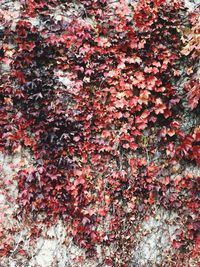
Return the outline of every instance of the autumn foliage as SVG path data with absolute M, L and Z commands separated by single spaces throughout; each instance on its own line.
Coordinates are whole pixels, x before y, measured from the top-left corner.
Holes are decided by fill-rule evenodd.
M 43 214 L 45 222 L 52 223 L 60 217 L 67 223 L 71 223 L 71 232 L 77 245 L 86 249 L 88 256 L 95 255 L 95 245 L 111 246 L 114 242 L 117 248 L 109 258 L 105 257 L 105 264 L 112 266 L 124 266 L 129 263 L 130 249 L 134 242 L 134 233 L 137 222 L 143 219 L 152 205 L 157 205 L 178 212 L 183 221 L 185 227 L 179 234 L 178 239 L 171 242 L 179 254 L 179 260 L 183 262 L 184 253 L 196 257 L 199 249 L 199 223 L 197 211 L 199 210 L 199 178 L 183 171 L 187 164 L 196 165 L 200 164 L 200 127 L 195 125 L 185 132 L 182 126 L 185 109 L 195 113 L 199 112 L 200 89 L 195 67 L 198 56 L 196 48 L 188 48 L 183 40 L 183 28 L 196 27 L 196 23 L 192 23 L 182 2 L 177 0 L 170 1 L 162 0 L 140 0 L 137 4 L 122 0 L 118 1 L 100 0 L 75 2 L 81 7 L 78 15 L 73 13 L 67 18 L 61 17 L 55 21 L 50 12 L 60 5 L 68 12 L 71 7 L 70 1 L 53 1 L 23 1 L 23 13 L 14 30 L 9 28 L 9 23 L 5 24 L 4 37 L 5 45 L 2 46 L 1 57 L 5 64 L 9 64 L 9 56 L 13 58 L 10 75 L 3 75 L 0 87 L 0 122 L 1 150 L 5 153 L 16 153 L 25 148 L 31 152 L 34 162 L 33 167 L 19 172 L 16 178 L 19 186 L 19 203 L 23 214 L 31 214 L 35 221 L 40 220 L 37 214 Z M 176 88 L 181 76 L 185 76 L 187 81 L 182 89 Z M 30 18 L 36 18 L 41 21 L 40 25 L 32 25 Z M 14 45 L 11 51 L 5 44 L 9 41 Z M 65 77 L 67 84 L 61 82 Z

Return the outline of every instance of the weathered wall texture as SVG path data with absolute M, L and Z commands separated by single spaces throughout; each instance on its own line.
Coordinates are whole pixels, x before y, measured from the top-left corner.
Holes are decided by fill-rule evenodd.
M 85 252 L 73 244 L 71 237 L 68 236 L 66 227 L 64 227 L 62 221 L 58 221 L 56 225 L 48 227 L 42 224 L 40 225 L 41 232 L 33 233 L 38 230 L 33 227 L 31 222 L 26 220 L 22 221 L 18 210 L 17 199 L 18 194 L 17 183 L 14 179 L 15 175 L 19 169 L 27 168 L 31 168 L 32 160 L 28 151 L 22 151 L 12 157 L 0 154 L 0 170 L 1 174 L 0 181 L 0 239 L 9 244 L 14 242 L 14 249 L 9 257 L 5 256 L 0 258 L 0 266 L 5 267 L 62 267 L 89 266 L 87 267 L 101 266 L 101 248 L 98 249 L 98 257 L 96 261 L 88 261 L 84 263 L 75 263 L 83 256 Z M 132 267 L 171 266 L 176 260 L 174 256 L 174 251 L 171 246 L 171 242 L 179 231 L 181 222 L 176 212 L 169 212 L 157 206 L 153 206 L 148 215 L 148 220 L 141 222 L 138 230 L 135 234 L 136 243 L 132 255 Z M 20 3 L 17 1 L 1 0 L 0 15 L 3 14 L 6 19 L 11 21 L 14 30 L 16 23 L 20 18 Z M 196 118 L 192 118 L 189 114 L 185 114 L 185 127 L 187 130 Z M 189 165 L 184 172 L 200 175 L 200 170 Z M 191 10 L 198 4 L 198 0 L 194 1 L 186 1 L 186 5 Z M 60 16 L 68 16 L 68 14 L 63 14 L 59 7 L 52 16 L 56 19 Z M 5 231 L 11 229 L 15 232 L 12 239 L 5 237 Z M 9 68 L 7 64 L 1 62 L 1 70 L 5 73 L 9 73 Z M 197 267 L 198 262 L 190 259 L 188 261 L 188 267 Z M 66 85 L 71 81 L 66 77 L 60 78 L 60 82 Z M 31 19 L 31 23 L 39 26 L 41 22 L 37 19 Z M 78 7 L 68 12 L 79 12 Z M 36 236 L 32 242 L 29 237 L 33 234 Z M 109 250 L 103 252 L 109 255 Z M 3 26 L 4 25 L 0 25 L 0 30 Z

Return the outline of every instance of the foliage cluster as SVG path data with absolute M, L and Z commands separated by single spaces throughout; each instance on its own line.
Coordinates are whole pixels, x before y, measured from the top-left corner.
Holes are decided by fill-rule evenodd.
M 105 264 L 112 266 L 126 266 L 129 262 L 130 250 L 134 243 L 134 227 L 146 214 L 152 205 L 160 205 L 167 209 L 175 210 L 183 220 L 185 228 L 180 231 L 173 243 L 174 248 L 179 250 L 179 259 L 181 263 L 185 254 L 197 256 L 200 240 L 198 235 L 200 226 L 197 213 L 199 206 L 199 178 L 183 171 L 185 164 L 200 165 L 200 128 L 197 124 L 186 133 L 182 128 L 183 116 L 185 110 L 184 101 L 188 101 L 188 106 L 194 113 L 199 111 L 200 88 L 198 79 L 195 75 L 195 67 L 198 57 L 197 47 L 191 39 L 185 44 L 183 37 L 183 17 L 188 15 L 182 1 L 150 0 L 140 0 L 136 5 L 124 0 L 117 1 L 103 0 L 88 1 L 81 0 L 76 2 L 80 7 L 80 13 L 56 19 L 52 16 L 53 10 L 59 7 L 67 12 L 73 7 L 71 1 L 52 0 L 46 1 L 31 1 L 23 1 L 23 15 L 16 25 L 16 29 L 9 29 L 9 24 L 4 23 L 4 30 L 1 34 L 4 40 L 0 55 L 4 63 L 11 66 L 11 76 L 3 75 L 0 87 L 0 96 L 1 150 L 11 153 L 20 152 L 24 147 L 30 150 L 35 162 L 34 168 L 23 170 L 16 177 L 20 190 L 19 201 L 22 211 L 33 216 L 34 221 L 40 220 L 37 214 L 44 214 L 44 220 L 50 224 L 60 216 L 67 222 L 71 222 L 71 232 L 77 245 L 86 249 L 89 256 L 94 255 L 96 245 L 110 246 L 116 243 L 116 249 L 109 257 L 105 256 Z M 187 83 L 184 90 L 180 92 L 176 87 L 181 76 L 186 77 Z M 187 28 L 192 29 L 196 26 L 195 12 L 187 22 Z M 38 25 L 32 24 L 30 18 L 36 18 L 42 22 Z M 69 81 L 67 85 L 61 83 L 62 78 Z M 9 41 L 14 45 L 11 49 L 6 45 Z M 195 28 L 192 32 L 198 33 L 199 29 Z M 11 65 L 9 57 L 14 58 Z

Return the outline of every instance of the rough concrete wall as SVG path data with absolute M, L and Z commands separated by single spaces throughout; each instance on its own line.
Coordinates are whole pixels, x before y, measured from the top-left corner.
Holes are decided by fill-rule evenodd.
M 32 163 L 31 155 L 26 151 L 12 157 L 3 155 L 0 155 L 1 176 L 0 181 L 0 210 L 1 214 L 0 223 L 0 237 L 3 242 L 14 242 L 14 249 L 9 257 L 2 257 L 0 261 L 0 266 L 5 267 L 19 267 L 23 266 L 36 267 L 48 267 L 52 266 L 56 267 L 95 266 L 103 266 L 101 263 L 101 249 L 99 246 L 97 261 L 88 261 L 84 263 L 75 263 L 82 257 L 84 257 L 85 252 L 73 244 L 72 240 L 69 236 L 66 228 L 60 220 L 55 225 L 48 227 L 43 224 L 40 225 L 41 232 L 34 240 L 30 242 L 30 236 L 33 231 L 32 226 L 30 221 L 20 221 L 17 213 L 18 211 L 17 199 L 18 193 L 17 186 L 17 182 L 13 179 L 18 170 L 25 168 L 30 168 Z M 178 218 L 178 214 L 174 212 L 169 212 L 160 207 L 154 206 L 148 215 L 149 217 L 148 221 L 142 221 L 135 236 L 136 242 L 135 247 L 132 253 L 132 267 L 143 266 L 149 267 L 154 266 L 172 266 L 174 262 L 174 251 L 171 245 L 171 241 L 175 238 L 181 223 Z M 12 28 L 14 29 L 17 21 L 20 17 L 21 8 L 19 1 L 1 0 L 1 5 L 0 14 L 3 14 L 6 19 L 12 22 Z M 186 114 L 185 117 L 185 129 L 189 129 L 196 118 L 192 118 Z M 190 1 L 186 0 L 186 6 L 191 10 L 197 6 L 199 1 Z M 15 233 L 12 240 L 7 240 L 3 233 L 12 229 Z M 189 165 L 185 171 L 196 173 L 197 176 L 200 175 L 200 170 Z M 58 8 L 53 15 L 55 20 L 61 16 L 69 16 L 65 14 Z M 9 66 L 3 62 L 0 67 L 4 73 L 9 73 Z M 63 78 L 59 78 L 63 84 L 67 85 L 71 82 L 63 73 Z M 190 260 L 187 267 L 198 266 L 197 262 Z M 37 19 L 31 19 L 31 23 L 39 26 L 41 22 Z M 81 12 L 76 5 L 70 12 Z

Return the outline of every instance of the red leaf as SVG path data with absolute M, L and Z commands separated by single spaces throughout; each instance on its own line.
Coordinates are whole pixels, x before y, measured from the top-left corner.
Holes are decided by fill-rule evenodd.
M 173 248 L 179 249 L 179 248 L 184 244 L 180 241 L 173 240 L 172 244 Z
M 98 214 L 104 217 L 104 215 L 105 217 L 107 213 L 107 209 L 105 208 L 100 208 L 98 212 Z
M 195 258 L 199 256 L 200 248 L 200 236 L 197 236 L 194 241 L 194 246 L 192 254 L 192 257 Z
M 164 177 L 162 180 L 162 182 L 164 185 L 168 185 L 170 182 L 170 177 L 166 176 L 168 177 Z

